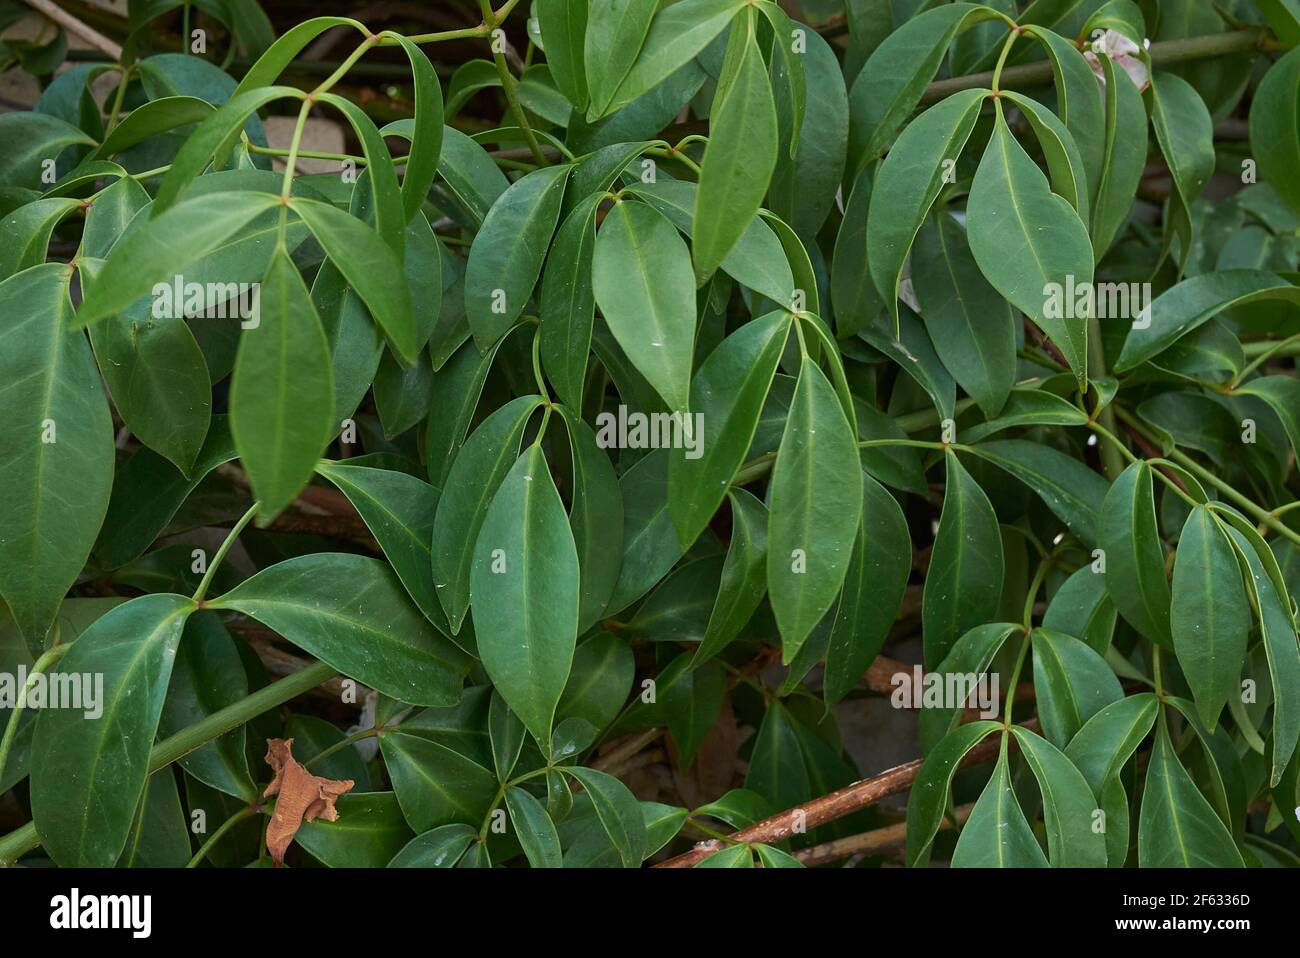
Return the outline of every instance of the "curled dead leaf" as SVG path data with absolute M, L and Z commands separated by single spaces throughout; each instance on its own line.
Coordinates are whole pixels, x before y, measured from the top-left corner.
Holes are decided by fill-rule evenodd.
M 338 798 L 354 787 L 354 780 L 334 780 L 312 774 L 292 756 L 293 739 L 269 739 L 265 760 L 273 768 L 273 779 L 264 792 L 263 797 L 279 796 L 266 833 L 267 848 L 276 867 L 283 864 L 285 853 L 303 822 L 320 818 L 333 822 L 339 818 L 335 804 Z

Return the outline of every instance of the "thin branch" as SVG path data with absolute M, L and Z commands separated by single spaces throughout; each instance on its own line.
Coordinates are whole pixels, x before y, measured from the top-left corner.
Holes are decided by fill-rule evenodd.
M 889 796 L 910 790 L 923 762 L 918 759 L 890 769 L 877 775 L 787 810 L 729 836 L 731 842 L 770 843 L 782 841 L 794 835 L 796 825 L 808 829 L 842 818 Z M 716 839 L 698 843 L 690 850 L 654 867 L 691 867 L 728 845 Z M 996 757 L 1000 748 L 1000 739 L 991 736 L 968 752 L 960 767 L 964 768 L 989 761 Z M 1022 728 L 1037 729 L 1037 720 L 1024 722 Z
M 70 33 L 80 37 L 116 61 L 122 58 L 122 47 L 76 17 L 59 7 L 51 0 L 25 0 L 27 5 L 61 26 Z

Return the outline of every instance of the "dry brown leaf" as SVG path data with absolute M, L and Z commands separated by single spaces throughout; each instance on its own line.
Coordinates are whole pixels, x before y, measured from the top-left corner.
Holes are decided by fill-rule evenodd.
M 293 757 L 291 749 L 294 739 L 269 739 L 265 759 L 274 771 L 273 779 L 264 792 L 263 797 L 279 796 L 266 833 L 266 843 L 276 867 L 283 864 L 285 853 L 303 822 L 320 818 L 333 822 L 339 818 L 335 804 L 336 800 L 354 787 L 354 780 L 334 780 L 312 774 Z

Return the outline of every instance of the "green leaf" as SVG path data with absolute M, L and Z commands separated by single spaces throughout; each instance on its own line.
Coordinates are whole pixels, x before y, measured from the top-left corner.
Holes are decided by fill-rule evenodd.
M 910 867 L 916 866 L 929 849 L 939 830 L 948 806 L 952 781 L 959 764 L 968 752 L 993 732 L 1002 728 L 1001 723 L 992 721 L 977 721 L 956 727 L 926 756 L 908 793 L 906 859 Z
M 484 352 L 506 332 L 523 312 L 539 276 L 560 211 L 570 166 L 553 166 L 534 171 L 515 182 L 490 207 L 471 247 L 465 275 L 465 301 L 467 318 L 480 352 Z
M 1300 210 L 1300 54 L 1293 49 L 1269 67 L 1254 93 L 1249 116 L 1249 128 L 1252 157 L 1256 159 L 1263 178 L 1293 210 Z
M 618 852 L 624 868 L 638 868 L 646 855 L 647 838 L 644 819 L 639 803 L 625 785 L 613 776 L 589 768 L 565 766 L 562 771 L 579 782 L 590 796 L 599 821 Z
M 1108 487 L 1104 479 L 1082 462 L 1050 446 L 1021 439 L 1010 439 L 983 443 L 971 447 L 971 451 L 1019 479 L 1035 492 L 1049 508 L 1085 546 L 1092 547 L 1097 543 L 1100 518 Z
M 733 20 L 735 15 L 745 4 L 744 0 L 682 0 L 658 10 L 651 22 L 640 49 L 609 103 L 601 109 L 602 115 L 611 113 L 654 89 L 703 51 Z M 576 106 L 583 110 L 585 105 L 573 100 Z M 548 62 L 553 58 L 548 47 Z
M 623 546 L 623 504 L 618 479 L 607 455 L 598 445 L 596 435 L 589 426 L 564 407 L 559 408 L 568 433 L 573 467 L 573 489 L 570 521 L 581 570 L 581 595 L 579 617 L 579 632 L 585 632 L 602 614 L 616 586 L 620 569 L 618 561 Z
M 995 656 L 1012 634 L 1025 631 L 1020 625 L 994 622 L 975 626 L 955 642 L 948 654 L 933 671 L 947 682 L 946 676 L 982 676 L 987 672 Z M 954 729 L 965 708 L 966 702 L 929 706 L 922 697 L 921 702 L 912 701 L 922 706 L 919 716 L 919 735 L 922 753 L 928 755 L 939 742 Z M 914 689 L 913 694 L 924 692 L 924 689 Z
M 432 184 L 441 150 L 444 126 L 444 108 L 441 86 L 432 64 L 419 46 L 398 33 L 398 41 L 406 52 L 412 71 L 415 98 L 414 109 L 414 130 L 401 188 L 406 220 L 411 220 L 419 210 Z
M 771 479 L 767 582 L 772 607 L 782 639 L 783 662 L 790 663 L 814 627 L 832 606 L 847 573 L 863 501 L 862 478 L 854 435 L 833 388 L 815 362 L 805 356 Z
M 495 492 L 517 458 L 525 426 L 541 401 L 535 396 L 525 396 L 513 400 L 491 414 L 467 440 L 451 465 L 434 520 L 431 559 L 435 587 L 453 633 L 458 633 L 469 606 L 470 594 L 470 573 L 474 556 L 474 545 Z
M 1255 302 L 1276 300 L 1300 304 L 1300 290 L 1273 273 L 1252 269 L 1229 269 L 1188 278 L 1162 293 L 1149 305 L 1149 322 L 1145 325 L 1134 324 L 1114 365 L 1114 372 L 1126 372 L 1149 360 L 1225 310 Z
M 1052 290 L 1062 291 L 1091 284 L 1093 253 L 1085 226 L 1067 199 L 1051 191 L 1046 177 L 1012 135 L 1002 115 L 1000 100 L 993 133 L 972 183 L 967 211 L 970 248 L 981 270 L 994 288 L 1034 321 L 1059 349 L 1082 387 L 1087 379 L 1087 316 L 1073 316 L 1074 308 L 1059 309 L 1062 297 L 1047 295 Z
M 923 225 L 916 241 L 911 267 L 912 281 L 928 333 L 941 359 L 961 387 L 974 398 L 987 417 L 997 416 L 1007 399 L 1016 378 L 1016 328 L 1011 309 L 980 273 L 961 226 L 944 211 Z
M 428 484 L 403 472 L 337 462 L 321 461 L 315 470 L 335 485 L 355 508 L 379 544 L 408 594 L 428 620 L 441 631 L 446 629 L 446 618 L 436 594 L 432 572 L 430 547 L 438 495 Z
M 900 25 L 878 46 L 853 83 L 849 101 L 851 122 L 849 153 L 857 169 L 880 156 L 920 101 L 928 84 L 934 79 L 954 37 L 966 28 L 998 16 L 991 8 L 968 3 L 952 3 L 919 13 Z
M 1167 248 L 1172 235 L 1177 235 L 1180 242 L 1180 274 L 1191 254 L 1193 237 L 1191 205 L 1207 184 L 1215 169 L 1215 159 L 1213 122 L 1204 102 L 1191 84 L 1176 74 L 1162 72 L 1153 76 L 1151 86 L 1151 122 L 1161 151 L 1170 169 L 1173 184 L 1165 242 Z
M 1106 130 L 1105 106 L 1098 90 L 1097 79 L 1083 54 L 1073 41 L 1053 31 L 1029 25 L 1024 34 L 1038 41 L 1043 47 L 1052 69 L 1058 115 L 1070 133 L 1083 162 L 1087 187 L 1088 211 L 1094 208 L 1103 170 Z
M 646 204 L 622 201 L 608 213 L 596 239 L 592 268 L 595 299 L 612 333 L 632 364 L 674 411 L 684 412 L 688 409 L 692 359 L 696 327 L 696 308 L 688 250 L 669 220 Z
M 1086 223 L 1088 215 L 1088 185 L 1082 157 L 1068 128 L 1046 107 L 1031 98 L 1008 91 L 1005 97 L 1017 106 L 1028 121 L 1044 154 L 1053 192 L 1065 198 Z
M 334 397 L 329 346 L 309 294 L 290 258 L 280 250 L 275 254 L 261 287 L 259 325 L 243 330 L 230 389 L 230 429 L 259 505 L 260 519 L 266 523 L 294 500 L 311 476 L 316 463 L 337 428 L 333 420 Z
M 1138 831 L 1138 854 L 1140 867 L 1244 867 L 1241 854 L 1226 827 L 1197 787 L 1177 756 L 1162 716 L 1148 765 Z
M 404 278 L 401 259 L 371 228 L 351 214 L 315 200 L 296 198 L 291 201 L 291 207 L 303 220 L 352 288 L 367 306 L 373 318 L 385 332 L 395 351 L 408 363 L 415 361 L 421 347 L 417 334 L 410 289 Z
M 710 112 L 710 134 L 702 161 L 695 208 L 692 256 L 697 284 L 701 284 L 710 276 L 736 244 L 761 205 L 777 162 L 778 140 L 776 108 L 763 57 L 757 42 L 757 12 L 751 9 L 734 22 L 715 101 Z
M 583 0 L 539 0 L 534 7 L 546 53 L 546 61 L 557 86 L 577 111 L 585 112 L 589 99 L 584 63 L 584 44 L 588 15 L 588 3 Z
M 414 837 L 392 858 L 387 867 L 394 868 L 452 868 L 478 834 L 474 828 L 465 824 L 453 823 L 439 827 Z
M 0 332 L 0 401 L 8 414 L 7 427 L 0 431 L 0 488 L 6 489 L 7 515 L 0 543 L 0 592 L 34 656 L 39 654 L 64 596 L 82 570 L 108 506 L 114 466 L 113 426 L 96 367 L 84 334 L 73 330 L 67 266 L 52 264 L 34 266 L 0 283 L 0 297 L 10 318 Z
M 469 583 L 479 655 L 493 684 L 540 743 L 549 741 L 555 710 L 569 674 L 576 643 L 579 596 L 579 562 L 567 516 L 539 444 L 527 448 L 502 481 L 478 533 Z
M 205 477 L 218 466 L 237 457 L 229 430 L 227 415 L 218 415 L 213 417 L 205 443 L 188 478 L 170 462 L 148 448 L 141 448 L 119 468 L 95 552 L 105 569 L 117 569 L 139 557 L 158 536 Z
M 1097 800 L 1080 772 L 1062 752 L 1049 742 L 1031 731 L 1016 725 L 1011 729 L 1038 784 L 1043 802 L 1045 828 L 1048 841 L 1048 857 L 1053 867 L 1105 867 L 1107 862 L 1106 836 L 1093 830 Z
M 147 300 L 141 300 L 126 310 L 90 327 L 91 341 L 99 367 L 121 418 L 141 442 L 167 457 L 185 474 L 191 470 L 207 435 L 211 417 L 211 384 L 207 364 L 190 328 L 180 314 L 159 316 Z M 84 290 L 93 289 L 103 262 L 83 257 L 80 261 L 80 274 Z
M 1109 56 L 1100 56 L 1099 61 L 1105 77 L 1103 97 L 1105 104 L 1105 134 L 1100 175 L 1091 207 L 1092 217 L 1090 235 L 1095 261 L 1099 261 L 1110 247 L 1130 213 L 1146 162 L 1148 149 L 1146 110 L 1135 85 L 1129 81 L 1125 71 L 1116 69 Z
M 345 793 L 336 803 L 338 818 L 333 821 L 322 818 L 304 822 L 295 837 L 296 843 L 318 861 L 330 868 L 383 868 L 411 841 L 412 834 L 403 817 L 395 795 L 391 792 Z
M 823 680 L 824 698 L 828 707 L 839 701 L 855 686 L 882 648 L 900 608 L 911 569 L 912 548 L 907 523 L 899 504 L 886 489 L 869 476 L 864 476 L 862 511 L 843 591 L 835 616 L 827 650 Z
M 1281 421 L 1296 455 L 1300 457 L 1300 379 L 1285 375 L 1271 375 L 1255 379 L 1236 390 L 1247 395 L 1257 396 L 1270 406 Z
M 187 620 L 171 674 L 170 683 L 158 727 L 160 737 L 169 737 L 245 697 L 249 692 L 247 678 L 237 646 L 216 615 L 200 611 Z M 248 765 L 245 726 L 241 725 L 178 760 L 186 772 L 211 787 L 249 803 L 258 796 Z
M 1100 511 L 1099 543 L 1106 556 L 1105 579 L 1106 589 L 1121 616 L 1143 635 L 1166 647 L 1172 647 L 1173 641 L 1170 629 L 1170 588 L 1165 569 L 1165 556 L 1157 525 L 1152 470 L 1145 462 L 1137 462 L 1126 468 L 1110 487 Z
M 723 499 L 752 442 L 766 398 L 787 340 L 791 321 L 790 314 L 778 310 L 746 324 L 718 344 L 708 356 L 693 380 L 690 406 L 695 422 L 703 424 L 702 434 L 692 438 L 696 446 L 671 453 L 669 471 L 669 500 L 681 544 L 688 548 L 707 525 Z
M 554 825 L 544 806 L 528 792 L 518 787 L 511 787 L 505 791 L 505 799 L 516 834 L 530 865 L 535 868 L 556 868 L 563 867 L 559 838 Z
M 74 145 L 94 146 L 96 141 L 88 134 L 58 117 L 40 112 L 11 112 L 0 116 L 0 139 L 11 145 L 0 162 L 0 182 L 8 187 L 43 188 L 45 171 L 44 161 L 56 159 L 66 147 Z
M 566 218 L 557 233 L 543 274 L 539 308 L 540 318 L 540 349 L 543 366 L 561 401 L 575 408 L 581 408 L 591 342 L 595 303 L 593 288 L 592 263 L 596 240 L 596 213 L 604 193 L 592 193 L 581 201 Z
M 947 172 L 959 158 L 973 130 L 988 90 L 966 90 L 946 98 L 925 111 L 904 130 L 872 181 L 866 231 L 866 252 L 871 276 L 883 301 L 898 325 L 898 292 L 904 266 L 915 237 L 932 205 L 942 189 Z
M 29 267 L 45 263 L 52 232 L 68 215 L 82 207 L 82 200 L 52 197 L 33 201 L 19 207 L 3 219 L 7 242 L 5 248 L 0 250 L 0 280 L 6 279 L 16 273 Z M 113 202 L 109 194 L 120 195 L 122 191 L 115 184 L 105 189 L 106 207 Z M 128 183 L 142 190 L 132 179 L 122 178 L 119 183 Z M 100 199 L 91 210 L 98 208 Z
M 356 554 L 317 553 L 291 558 L 261 571 L 207 606 L 241 612 L 259 621 L 343 673 L 403 702 L 418 705 L 448 706 L 459 698 L 463 679 L 470 665 L 465 655 L 433 629 L 408 600 L 396 575 L 386 563 Z
M 806 867 L 800 860 L 785 852 L 768 845 L 759 843 L 750 846 L 758 858 L 759 862 L 763 868 L 802 868 Z
M 995 618 L 1002 587 L 1004 570 L 1002 542 L 996 515 L 985 493 L 960 463 L 955 453 L 950 450 L 945 453 L 947 476 L 943 506 L 924 587 L 922 617 L 926 665 L 943 661 L 958 638 L 975 626 Z
M 277 205 L 277 199 L 267 194 L 243 190 L 194 196 L 159 216 L 157 200 L 153 205 L 153 218 L 136 226 L 113 247 L 96 282 L 77 311 L 76 324 L 87 325 L 125 310 L 152 291 L 159 282 L 169 283 L 191 264 L 199 260 L 239 231 L 259 215 Z
M 1180 535 L 1173 575 L 1171 623 L 1174 650 L 1195 700 L 1198 714 L 1207 726 L 1213 728 L 1228 697 L 1238 694 L 1238 681 L 1245 656 L 1251 615 L 1238 562 L 1230 541 L 1209 508 L 1199 505 L 1191 510 Z
M 750 844 L 741 843 L 728 846 L 711 854 L 696 864 L 694 868 L 753 868 L 753 856 Z
M 148 777 L 150 752 L 161 714 L 176 651 L 187 616 L 196 608 L 192 600 L 172 594 L 141 596 L 106 613 L 79 637 L 52 673 L 86 680 L 102 676 L 102 690 L 95 689 L 96 704 L 83 697 L 87 709 L 42 708 L 36 723 L 32 752 L 45 757 L 32 767 L 31 796 L 33 812 L 44 849 L 56 863 L 66 867 L 109 867 L 116 862 L 124 846 Z M 87 714 L 95 714 L 96 721 L 86 721 Z
M 1159 704 L 1153 693 L 1138 693 L 1118 700 L 1104 707 L 1093 715 L 1073 737 L 1065 751 L 1067 756 L 1083 775 L 1094 795 L 1101 794 L 1105 785 L 1116 777 L 1125 764 L 1149 733 L 1155 721 Z
M 755 739 L 744 787 L 762 796 L 775 808 L 783 809 L 793 807 L 809 799 L 813 794 L 806 765 L 803 758 L 798 735 L 788 710 L 777 700 L 772 700 L 768 705 Z
M 244 128 L 247 121 L 258 110 L 275 100 L 288 98 L 301 99 L 304 94 L 293 87 L 258 84 L 256 88 L 242 85 L 226 102 L 208 115 L 186 139 L 159 186 L 151 215 L 158 218 L 183 200 L 184 193 L 216 156 L 220 168 L 221 158 Z
M 1058 631 L 1072 630 L 1093 650 L 1104 656 L 1109 649 L 1114 635 L 1117 616 L 1116 609 L 1107 591 L 1106 576 L 1094 571 L 1090 564 L 1077 569 L 1059 586 L 1051 597 L 1042 621 L 1044 627 Z
M 860 332 L 871 324 L 885 306 L 869 270 L 868 215 L 871 202 L 873 166 L 865 166 L 858 175 L 848 196 L 834 247 L 830 283 L 831 304 L 838 335 L 842 337 Z
M 739 487 L 728 491 L 732 518 L 731 539 L 723 566 L 715 600 L 703 636 L 692 661 L 692 668 L 698 667 L 716 656 L 739 635 L 758 607 L 766 590 L 766 564 L 768 515 L 766 507 L 750 493 Z
M 590 98 L 586 120 L 591 123 L 612 111 L 612 101 L 636 59 L 644 43 L 657 7 L 655 0 L 596 0 L 588 6 L 583 59 Z
M 96 150 L 92 151 L 88 159 L 97 159 L 113 156 L 123 152 L 133 146 L 164 132 L 205 120 L 215 108 L 204 100 L 188 96 L 171 96 L 152 100 L 142 104 L 124 117 Z
M 383 759 L 404 817 L 414 830 L 421 833 L 452 822 L 481 823 L 499 790 L 496 774 L 451 748 L 415 732 L 409 733 L 400 727 L 383 733 L 379 742 Z
M 1007 747 L 1008 735 L 1003 733 L 1000 753 L 994 771 L 961 831 L 951 862 L 952 867 L 1047 867 L 1047 860 L 1025 817 L 1012 787 Z
M 525 728 L 516 715 L 509 709 L 500 693 L 494 690 L 490 701 L 488 721 L 489 737 L 491 742 L 494 767 L 500 782 L 507 782 L 517 762 L 525 740 Z
M 1062 750 L 1085 723 L 1100 710 L 1124 697 L 1118 679 L 1100 656 L 1080 639 L 1044 628 L 1037 628 L 1032 636 L 1034 685 L 1038 704 L 1038 713 L 1045 737 Z
M 1300 714 L 1296 690 L 1300 689 L 1300 649 L 1288 595 L 1279 570 L 1272 561 L 1272 553 L 1249 521 L 1241 520 L 1238 528 L 1227 529 L 1236 552 L 1250 569 L 1250 575 L 1245 580 L 1252 604 L 1258 611 L 1260 629 L 1268 660 L 1273 693 L 1273 741 L 1269 785 L 1275 787 L 1280 781 L 1289 758 L 1295 751 L 1300 735 Z

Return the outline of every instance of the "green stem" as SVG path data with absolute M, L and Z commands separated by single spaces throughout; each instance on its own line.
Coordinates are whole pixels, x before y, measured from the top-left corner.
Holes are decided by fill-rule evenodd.
M 1295 356 L 1300 355 L 1300 340 L 1295 335 L 1281 341 L 1267 340 L 1250 341 L 1242 344 L 1244 354 L 1250 359 L 1265 354 L 1269 356 Z
M 325 662 L 316 661 L 298 672 L 272 683 L 156 744 L 151 751 L 148 772 L 152 774 L 227 732 L 319 685 L 339 673 Z M 29 822 L 0 838 L 0 866 L 12 865 L 23 855 L 40 845 L 40 840 L 33 822 Z
M 192 597 L 196 603 L 202 602 L 216 572 L 241 532 L 253 518 L 261 504 L 256 501 L 232 528 L 209 564 L 199 585 Z
M 310 767 L 337 752 L 368 738 L 376 736 L 382 731 L 389 727 L 370 727 L 359 731 L 331 745 L 303 763 L 304 767 Z
M 207 839 L 190 860 L 185 867 L 190 868 L 195 868 L 203 861 L 217 842 L 239 823 L 255 814 L 262 813 L 262 807 L 257 804 L 250 804 L 237 811 L 232 815 Z
M 1012 715 L 1015 699 L 1015 692 L 1031 642 L 1030 633 L 1027 631 L 1024 637 L 1012 672 L 1009 686 L 1005 697 L 1004 716 L 1004 723 L 1009 729 L 1012 723 Z
M 27 694 L 38 677 L 61 659 L 69 646 L 65 645 L 56 645 L 46 651 L 35 661 L 21 694 L 11 713 L 0 744 L 0 780 L 2 780 L 8 757 L 15 739 L 22 715 L 25 709 Z
M 1291 347 L 1300 348 L 1300 333 L 1295 333 L 1282 340 L 1274 342 L 1268 341 L 1262 344 L 1246 344 L 1253 346 L 1263 345 L 1268 347 L 1258 352 L 1251 361 L 1229 384 L 1229 388 L 1233 389 L 1251 373 L 1275 355 L 1291 355 L 1287 350 Z
M 1015 26 L 1010 31 L 1004 43 L 992 73 L 991 82 L 991 88 L 997 93 L 1000 89 L 1000 83 L 1006 61 L 1015 42 L 1022 32 L 1020 26 Z
M 1098 318 L 1094 315 L 1088 319 L 1088 371 L 1091 378 L 1098 379 L 1107 375 L 1106 357 Z M 1104 473 L 1112 483 L 1124 469 L 1120 451 L 1124 446 L 1117 441 L 1113 444 L 1103 444 L 1099 451 Z M 1117 427 L 1113 409 L 1108 405 L 1100 411 L 1098 418 L 1101 425 L 1113 439 Z
M 535 160 L 541 166 L 547 166 L 548 162 L 528 121 L 517 95 L 516 80 L 508 67 L 503 53 L 492 44 L 493 59 L 509 106 Z M 506 4 L 499 13 L 494 13 L 491 8 L 490 0 L 479 0 L 488 37 L 509 12 L 511 4 Z
M 123 104 L 126 91 L 132 72 L 132 67 L 123 67 L 122 72 L 122 78 L 115 92 L 109 112 L 105 129 L 105 138 L 113 131 L 118 122 Z

